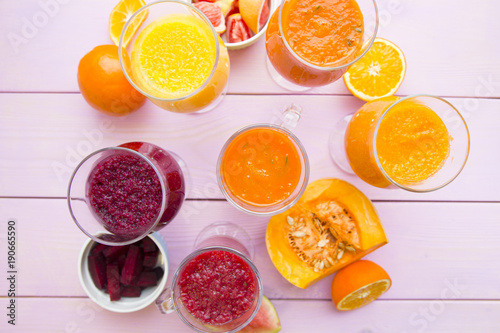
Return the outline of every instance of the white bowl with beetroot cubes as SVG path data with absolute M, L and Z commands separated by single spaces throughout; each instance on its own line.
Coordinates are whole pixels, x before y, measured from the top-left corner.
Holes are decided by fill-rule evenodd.
M 232 50 L 244 48 L 254 44 L 258 39 L 264 35 L 267 27 L 268 21 L 274 7 L 275 0 L 190 0 L 192 4 L 205 14 L 210 21 L 228 49 Z
M 97 243 L 90 239 L 85 243 L 80 253 L 78 270 L 80 281 L 86 293 L 95 303 L 108 310 L 115 312 L 125 313 L 139 310 L 154 302 L 166 286 L 168 272 L 168 255 L 166 243 L 158 233 L 154 233 L 133 244 L 122 246 L 110 246 Z

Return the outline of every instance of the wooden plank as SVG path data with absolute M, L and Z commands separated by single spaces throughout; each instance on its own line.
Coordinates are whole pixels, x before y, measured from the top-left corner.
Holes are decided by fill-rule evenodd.
M 216 110 L 204 114 L 186 115 L 162 111 L 149 102 L 140 110 L 126 117 L 116 118 L 103 115 L 89 107 L 79 94 L 0 94 L 0 104 L 2 108 L 0 115 L 0 150 L 2 154 L 0 161 L 0 196 L 21 196 L 62 197 L 66 195 L 69 178 L 75 166 L 87 154 L 99 148 L 140 140 L 157 144 L 180 155 L 187 164 L 190 176 L 190 198 L 223 198 L 218 187 L 215 174 L 217 158 L 225 141 L 239 128 L 255 123 L 277 122 L 285 106 L 294 101 L 303 107 L 303 116 L 295 131 L 307 150 L 311 167 L 310 181 L 325 177 L 339 177 L 352 183 L 374 200 L 433 200 L 500 201 L 500 193 L 496 189 L 500 187 L 497 167 L 500 163 L 500 155 L 492 153 L 486 148 L 500 146 L 497 126 L 500 122 L 500 99 L 478 99 L 478 110 L 470 111 L 466 106 L 469 100 L 450 98 L 450 102 L 460 107 L 470 127 L 472 147 L 469 160 L 463 172 L 455 182 L 440 191 L 424 194 L 411 193 L 401 190 L 378 189 L 366 184 L 357 177 L 344 172 L 335 165 L 330 157 L 327 143 L 332 129 L 337 121 L 358 109 L 363 103 L 351 96 L 271 96 L 228 96 Z
M 400 333 L 429 332 L 449 333 L 472 332 L 492 333 L 500 331 L 500 321 L 496 315 L 500 310 L 500 301 L 451 301 L 447 300 L 397 301 L 377 300 L 365 307 L 354 311 L 342 312 L 335 310 L 331 301 L 281 300 L 272 300 L 280 319 L 283 333 L 314 332 L 321 333 L 342 332 Z M 87 298 L 80 299 L 66 298 L 17 298 L 17 312 L 16 327 L 9 325 L 5 319 L 0 322 L 0 331 L 25 333 L 38 332 L 64 333 L 75 332 L 81 333 L 85 332 L 106 333 L 110 331 L 138 332 L 151 333 L 161 331 L 180 333 L 188 333 L 193 332 L 175 314 L 163 315 L 152 305 L 134 313 L 124 314 L 113 313 L 99 307 Z M 0 305 L 5 308 L 8 300 L 0 298 Z M 40 309 L 53 310 L 51 316 Z
M 496 1 L 484 1 L 479 3 L 463 0 L 444 0 L 432 4 L 432 11 L 428 1 L 410 1 L 378 0 L 381 22 L 378 36 L 387 38 L 400 46 L 406 55 L 408 68 L 405 80 L 398 94 L 428 93 L 446 96 L 481 96 L 485 97 L 500 96 L 500 64 L 497 56 L 500 52 L 500 44 L 490 42 L 500 39 L 500 22 L 495 18 L 500 9 L 500 3 Z M 2 51 L 0 65 L 0 91 L 22 91 L 78 92 L 76 73 L 79 60 L 96 45 L 111 43 L 108 34 L 108 16 L 117 0 L 58 1 L 54 0 L 28 0 L 24 1 L 0 1 L 0 47 Z M 231 71 L 229 87 L 229 93 L 289 93 L 273 82 L 266 69 L 265 42 L 263 38 L 247 50 L 231 51 Z M 341 80 L 328 86 L 311 90 L 312 94 L 349 94 Z
M 385 226 L 390 243 L 366 257 L 376 262 L 386 269 L 393 281 L 393 286 L 382 298 L 387 299 L 437 299 L 452 292 L 460 299 L 500 299 L 500 290 L 497 286 L 500 278 L 500 267 L 498 261 L 500 254 L 500 227 L 498 220 L 500 205 L 481 203 L 396 203 L 382 202 L 375 205 Z M 7 219 L 17 218 L 18 267 L 19 275 L 18 296 L 84 296 L 85 294 L 78 281 L 77 268 L 78 255 L 86 237 L 76 226 L 69 215 L 65 199 L 0 199 L 0 244 L 5 244 Z M 169 268 L 172 273 L 184 257 L 192 251 L 195 238 L 204 227 L 216 221 L 230 221 L 243 227 L 254 241 L 254 261 L 262 275 L 266 295 L 273 298 L 286 299 L 330 299 L 331 276 L 326 278 L 304 290 L 291 285 L 280 275 L 271 262 L 267 253 L 264 239 L 268 218 L 248 216 L 223 201 L 187 201 L 176 219 L 160 232 L 169 247 Z M 6 279 L 0 279 L 0 296 L 5 296 L 8 289 Z M 0 267 L 6 267 L 6 251 L 0 251 Z

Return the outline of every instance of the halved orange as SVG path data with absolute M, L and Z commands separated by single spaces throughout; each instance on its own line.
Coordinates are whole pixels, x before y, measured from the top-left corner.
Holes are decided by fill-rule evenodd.
M 371 101 L 382 97 L 391 96 L 397 91 L 403 81 L 406 70 L 406 62 L 405 57 L 400 48 L 393 43 L 383 38 L 376 38 L 372 46 L 364 56 L 352 65 L 343 77 L 347 88 L 353 95 L 365 101 Z
M 386 292 L 391 286 L 391 279 L 384 269 L 378 265 L 368 260 L 358 260 L 337 272 L 332 282 L 332 299 L 337 309 L 343 311 L 356 309 L 368 304 Z
M 270 15 L 270 9 L 268 0 L 239 0 L 238 4 L 240 13 L 243 19 L 250 29 L 256 34 L 262 29 L 267 22 Z
M 133 14 L 142 7 L 145 6 L 144 0 L 121 0 L 114 8 L 111 13 L 109 19 L 109 31 L 110 37 L 114 44 L 118 46 L 122 31 L 126 23 Z M 123 47 L 127 46 L 136 31 L 145 19 L 149 11 L 145 10 L 138 15 L 127 29 L 127 31 L 124 37 Z

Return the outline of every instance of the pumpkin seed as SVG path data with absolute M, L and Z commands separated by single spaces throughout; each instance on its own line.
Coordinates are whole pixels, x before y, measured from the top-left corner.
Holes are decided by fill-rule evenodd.
M 353 247 L 348 245 L 347 247 L 346 245 L 346 250 L 351 251 L 349 252 L 354 252 L 357 250 Z
M 344 251 L 342 250 L 340 250 L 337 255 L 337 260 L 339 260 L 343 257 L 344 253 Z
M 301 237 L 303 237 L 307 234 L 303 231 L 297 231 L 295 232 L 294 233 L 293 231 L 292 236 L 300 238 Z
M 317 246 L 321 248 L 325 246 L 327 246 L 325 245 L 329 242 L 328 241 L 327 239 L 324 239 L 320 240 L 317 244 Z

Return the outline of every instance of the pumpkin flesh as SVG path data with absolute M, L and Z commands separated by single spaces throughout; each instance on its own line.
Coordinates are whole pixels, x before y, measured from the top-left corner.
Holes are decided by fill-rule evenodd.
M 322 179 L 309 184 L 301 199 L 292 207 L 288 210 L 271 218 L 266 231 L 266 244 L 268 252 L 273 263 L 280 273 L 290 282 L 299 288 L 305 288 L 322 278 L 361 258 L 367 254 L 387 243 L 387 238 L 379 218 L 370 200 L 356 188 L 347 182 L 337 179 Z

